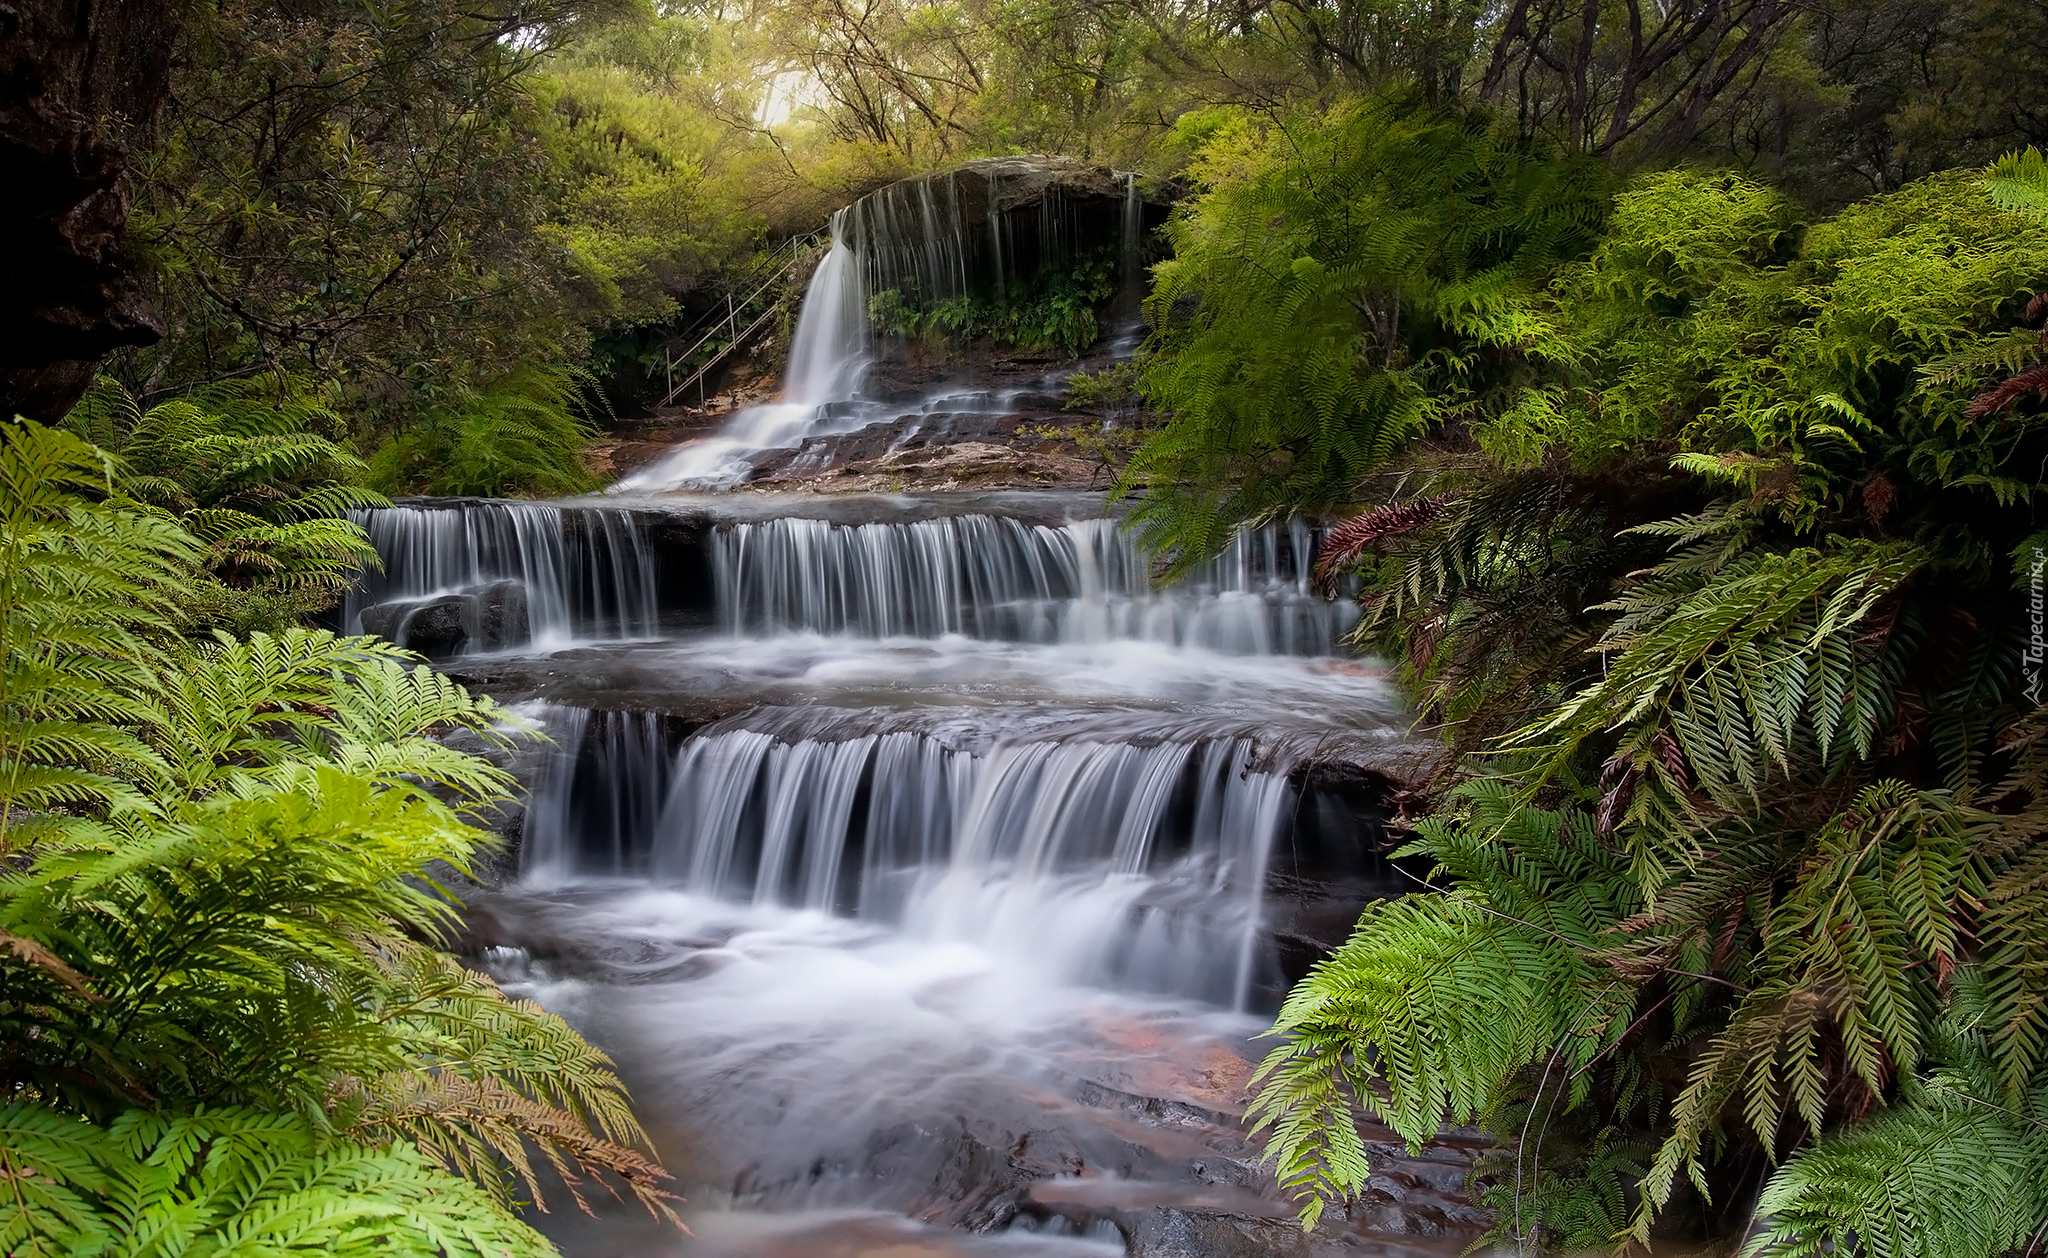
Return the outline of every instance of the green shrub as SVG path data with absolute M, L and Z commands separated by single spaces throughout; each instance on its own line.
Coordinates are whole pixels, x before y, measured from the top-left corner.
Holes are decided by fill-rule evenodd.
M 333 607 L 360 568 L 378 560 L 364 533 L 340 517 L 353 507 L 384 505 L 388 500 L 365 485 L 368 470 L 342 439 L 343 420 L 297 381 L 244 380 L 217 383 L 143 409 L 117 382 L 100 376 L 62 425 L 113 456 L 113 489 L 140 506 L 166 514 L 203 544 L 182 609 L 187 630 L 276 631 Z
M 1488 1124 L 1509 1147 L 1489 1164 L 1503 1243 L 1647 1245 L 1667 1227 L 1722 1234 L 1744 1227 L 1759 1178 L 1752 1254 L 1856 1253 L 1988 1258 L 2037 1235 L 2048 1215 L 2048 1143 L 2039 1138 L 2048 1064 L 2048 726 L 2030 635 L 2048 418 L 2039 366 L 2048 245 L 2039 162 L 2014 158 L 1992 178 L 1939 175 L 1809 224 L 1770 190 L 1739 177 L 1667 171 L 1630 184 L 1587 258 L 1560 261 L 1518 303 L 1546 339 L 1486 408 L 1460 384 L 1418 393 L 1440 424 L 1398 435 L 1378 464 L 1347 461 L 1345 476 L 1386 468 L 1382 501 L 1331 532 L 1322 574 L 1354 568 L 1365 580 L 1362 640 L 1401 659 L 1426 721 L 1445 731 L 1451 758 L 1415 804 L 1405 854 L 1431 863 L 1433 888 L 1377 908 L 1287 999 L 1253 1110 L 1306 1217 L 1363 1188 L 1370 1170 L 1354 1104 L 1420 1143 L 1446 1119 Z M 1238 388 L 1237 359 L 1215 344 L 1212 377 Z M 1147 379 L 1194 370 L 1162 361 Z
M 485 761 L 451 749 L 436 737 L 456 728 L 501 741 L 515 721 L 384 642 L 302 629 L 188 641 L 176 632 L 199 542 L 162 515 L 104 495 L 107 456 L 70 434 L 23 422 L 0 427 L 0 1099 L 19 1128 L 0 1130 L 0 1159 L 38 1166 L 35 1141 L 62 1127 L 87 1144 L 99 1138 L 35 1112 L 72 1114 L 99 1125 L 132 1156 L 161 1131 L 182 1131 L 161 1157 L 186 1157 L 207 1130 L 247 1130 L 241 1117 L 207 1116 L 222 1105 L 283 1115 L 280 1174 L 312 1176 L 323 1158 L 345 1169 L 320 1180 L 322 1218 L 370 1218 L 425 1186 L 423 1157 L 478 1188 L 446 1197 L 451 1219 L 483 1211 L 494 1235 L 529 1244 L 507 1212 L 516 1198 L 541 1199 L 544 1162 L 580 1202 L 593 1175 L 666 1214 L 662 1180 L 610 1063 L 558 1018 L 503 993 L 431 946 L 454 926 L 454 907 L 435 879 L 467 873 L 490 836 L 467 823 L 512 785 Z M 118 1187 L 126 1171 L 94 1153 L 64 1182 L 98 1196 L 33 1244 L 91 1240 L 94 1215 L 165 1213 L 171 1204 Z M 253 1203 L 230 1225 L 249 1168 L 234 1153 L 196 1226 L 257 1227 Z M 0 1230 L 54 1227 L 46 1210 L 22 1204 L 33 1181 L 0 1177 Z M 417 1252 L 465 1253 L 456 1231 L 435 1240 Z M 185 1192 L 182 1162 L 151 1189 Z
M 575 368 L 533 363 L 481 387 L 453 384 L 438 389 L 423 410 L 401 422 L 369 462 L 372 482 L 388 493 L 481 496 L 558 496 L 588 491 L 597 485 L 585 457 L 585 448 L 596 434 L 587 417 L 586 376 Z

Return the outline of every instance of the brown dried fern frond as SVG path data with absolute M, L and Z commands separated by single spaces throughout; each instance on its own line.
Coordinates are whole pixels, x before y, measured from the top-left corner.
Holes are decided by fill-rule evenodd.
M 490 1187 L 508 1173 L 544 1212 L 548 1206 L 532 1152 L 537 1149 L 583 1213 L 594 1213 L 583 1188 L 593 1180 L 617 1197 L 617 1192 L 599 1172 L 608 1172 L 656 1217 L 682 1226 L 671 1205 L 678 1199 L 664 1187 L 672 1177 L 648 1152 L 608 1138 L 569 1110 L 543 1102 L 494 1077 L 472 1078 L 453 1070 L 425 1070 L 387 1075 L 362 1088 L 359 1113 L 348 1132 L 353 1138 L 371 1140 L 406 1139 L 452 1173 Z
M 1325 537 L 1313 570 L 1313 581 L 1327 594 L 1334 592 L 1336 574 L 1354 561 L 1369 546 L 1383 540 L 1417 531 L 1440 519 L 1454 499 L 1451 494 L 1438 494 L 1397 503 L 1390 503 L 1355 516 L 1332 529 Z
M 387 954 L 393 990 L 379 1020 L 411 1048 L 417 1067 L 344 1083 L 332 1106 L 355 1139 L 409 1139 L 449 1169 L 507 1197 L 514 1180 L 544 1210 L 543 1191 L 530 1150 L 537 1149 L 584 1211 L 591 1209 L 580 1185 L 592 1178 L 616 1194 L 601 1173 L 613 1175 L 655 1216 L 678 1224 L 662 1170 L 610 1059 L 557 1016 L 531 1001 L 509 999 L 490 979 L 431 949 L 401 945 Z
M 1973 419 L 1982 419 L 2002 412 L 2030 394 L 2048 401 L 2048 362 L 2028 368 L 2010 377 L 1998 385 L 1979 394 L 1965 408 L 1965 415 Z

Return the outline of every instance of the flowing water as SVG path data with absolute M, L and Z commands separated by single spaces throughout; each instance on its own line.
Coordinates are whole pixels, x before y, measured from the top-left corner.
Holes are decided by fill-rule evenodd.
M 809 280 L 798 314 L 778 399 L 734 413 L 716 436 L 693 442 L 620 480 L 617 490 L 626 493 L 730 487 L 746 479 L 764 454 L 805 447 L 814 453 L 790 463 L 789 472 L 811 471 L 832 438 L 891 421 L 902 425 L 904 438 L 941 435 L 961 417 L 1011 415 L 1023 390 L 946 384 L 915 398 L 890 397 L 867 389 L 875 348 L 869 317 L 869 297 L 890 294 L 921 303 L 961 298 L 978 289 L 1001 304 L 1021 277 L 1069 261 L 1087 233 L 1085 216 L 1050 182 L 1023 206 L 998 213 L 993 207 L 1012 199 L 1005 182 L 1018 176 L 1000 159 L 942 175 L 892 184 L 855 202 L 831 217 L 829 249 Z M 1114 230 L 1123 291 L 1116 314 L 1127 331 L 1110 348 L 1126 356 L 1136 344 L 1144 209 L 1135 176 L 1130 175 Z M 1057 372 L 1030 391 L 1057 388 L 1065 376 Z
M 526 611 L 526 632 L 512 636 L 548 648 L 587 638 L 638 638 L 656 633 L 653 563 L 635 515 L 621 509 L 527 503 L 459 502 L 351 511 L 350 518 L 365 529 L 383 561 L 380 570 L 364 574 L 350 591 L 342 609 L 345 632 L 362 632 L 364 609 L 380 605 L 411 611 L 440 599 L 469 597 L 505 582 L 518 586 Z M 403 644 L 406 616 L 400 617 L 394 637 Z
M 557 1215 L 546 1222 L 572 1255 L 1179 1254 L 1144 1230 L 1166 1220 L 1248 1219 L 1290 1228 L 1236 1122 L 1254 1034 L 1286 980 L 1269 896 L 1276 864 L 1298 859 L 1311 760 L 1373 764 L 1401 753 L 1401 713 L 1376 670 L 1341 653 L 1353 608 L 1318 597 L 1304 581 L 1317 536 L 1305 526 L 1257 531 L 1180 586 L 1152 589 L 1151 560 L 1110 519 L 1057 519 L 1077 505 L 1062 499 L 1002 512 L 896 503 L 837 520 L 690 505 L 686 534 L 667 506 L 472 504 L 370 519 L 386 555 L 385 589 L 410 597 L 526 567 L 561 581 L 569 635 L 449 665 L 533 680 L 518 710 L 553 738 L 530 757 L 518 881 L 479 906 L 491 966 L 510 989 L 560 1011 L 617 1055 L 685 1196 L 693 1237 L 672 1236 L 618 1207 L 596 1222 Z M 665 585 L 655 536 L 697 548 L 697 589 Z M 521 539 L 562 520 L 574 525 L 555 553 Z M 448 540 L 481 536 L 510 548 L 473 554 Z M 677 598 L 710 604 L 678 629 Z
M 621 1208 L 544 1224 L 574 1258 L 1195 1255 L 1454 1252 L 1471 1218 L 1456 1196 L 1464 1154 L 1394 1161 L 1371 1211 L 1359 1206 L 1330 1242 L 1302 1240 L 1239 1120 L 1257 1032 L 1305 958 L 1300 935 L 1318 912 L 1339 935 L 1358 904 L 1314 897 L 1386 873 L 1370 851 L 1375 807 L 1413 763 L 1398 702 L 1375 668 L 1343 647 L 1357 610 L 1308 584 L 1318 533 L 1303 523 L 1246 531 L 1216 560 L 1168 589 L 1153 584 L 1154 561 L 1094 499 L 1025 494 L 826 502 L 667 492 L 737 481 L 759 451 L 864 421 L 865 295 L 877 283 L 950 292 L 973 250 L 1002 285 L 1020 258 L 993 218 L 988 242 L 970 241 L 958 212 L 963 185 L 924 182 L 843 211 L 801 312 L 783 396 L 595 500 L 549 504 L 448 502 L 360 514 L 386 564 L 345 609 L 349 625 L 403 625 L 440 599 L 500 608 L 506 582 L 523 589 L 527 631 L 471 634 L 444 668 L 504 695 L 551 739 L 516 762 L 528 786 L 516 881 L 473 904 L 476 939 L 506 987 L 560 1012 L 615 1055 L 686 1202 L 687 1237 Z M 1060 237 L 1055 206 L 1039 229 L 1041 253 Z

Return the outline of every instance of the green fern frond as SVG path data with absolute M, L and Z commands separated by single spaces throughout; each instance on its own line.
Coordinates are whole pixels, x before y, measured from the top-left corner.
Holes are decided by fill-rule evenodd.
M 433 1165 L 407 1142 L 378 1147 L 330 1139 L 299 1117 L 221 1107 L 175 1116 L 128 1111 L 102 1128 L 31 1104 L 0 1104 L 0 1247 L 23 1258 L 54 1258 L 88 1253 L 116 1255 L 234 1253 L 325 1255 L 362 1258 L 553 1258 L 555 1248 L 498 1202 Z

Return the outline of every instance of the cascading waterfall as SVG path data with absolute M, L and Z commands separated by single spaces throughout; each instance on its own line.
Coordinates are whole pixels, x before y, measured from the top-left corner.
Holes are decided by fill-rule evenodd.
M 784 403 L 815 408 L 850 393 L 856 384 L 867 347 L 869 328 L 866 312 L 866 291 L 858 261 L 841 239 L 843 214 L 833 216 L 831 246 L 809 282 L 793 338 L 784 381 Z
M 1015 1258 L 1105 1258 L 1158 1222 L 1195 1229 L 1208 1211 L 1234 1253 L 1245 1221 L 1289 1213 L 1250 1171 L 1258 1155 L 1219 1113 L 1241 1095 L 1253 1019 L 1378 887 L 1358 883 L 1376 843 L 1382 781 L 1406 772 L 1402 711 L 1372 662 L 1343 658 L 1358 608 L 1311 585 L 1318 530 L 1304 522 L 1243 530 L 1216 559 L 1161 589 L 1153 555 L 1115 519 L 1060 519 L 1101 509 L 1072 495 L 998 493 L 918 502 L 715 497 L 667 508 L 483 502 L 356 513 L 386 562 L 348 601 L 346 625 L 404 638 L 432 617 L 444 653 L 578 645 L 464 666 L 551 735 L 507 751 L 527 785 L 517 883 L 479 901 L 474 933 L 506 988 L 601 1031 L 678 1168 L 705 1253 L 893 1252 L 902 1215 L 962 1231 L 928 1252 Z M 1089 184 L 1049 159 L 1001 159 L 883 189 L 839 213 L 799 313 L 780 402 L 747 410 L 616 490 L 718 489 L 948 437 L 976 439 L 1049 402 L 1061 376 L 907 396 L 912 367 L 874 368 L 870 297 L 1034 299 L 1041 268 L 1063 258 L 1119 268 L 1127 291 L 1112 352 L 1137 336 L 1146 211 L 1135 177 Z M 586 1255 L 668 1252 L 597 1221 Z M 968 1232 L 1015 1231 L 983 1248 Z
M 874 353 L 868 299 L 888 292 L 914 304 L 964 297 L 984 286 L 1002 303 L 1029 275 L 1070 261 L 1085 234 L 1079 209 L 1056 182 L 1039 177 L 1013 196 L 1010 181 L 1021 176 L 1008 159 L 989 159 L 953 172 L 900 182 L 871 193 L 831 216 L 829 250 L 805 289 L 778 401 L 737 411 L 717 435 L 693 442 L 618 481 L 614 493 L 725 488 L 745 480 L 763 452 L 795 449 L 816 438 L 840 435 L 913 413 L 1002 413 L 1003 398 L 970 388 L 946 387 L 907 407 L 864 396 L 862 386 Z M 1134 178 L 1126 182 L 1121 217 L 1106 244 L 1121 251 L 1126 286 L 1134 283 L 1144 207 Z M 1127 337 L 1116 344 L 1125 353 L 1135 343 Z M 986 230 L 968 225 L 978 213 Z M 1030 224 L 1019 232 L 1012 217 Z
M 864 267 L 849 245 L 848 210 L 841 210 L 831 218 L 829 250 L 808 282 L 792 339 L 779 402 L 745 409 L 735 414 L 718 436 L 697 441 L 619 481 L 614 492 L 729 485 L 741 479 L 750 468 L 748 456 L 763 450 L 791 446 L 844 418 L 844 403 L 852 399 L 867 363 L 870 337 Z
M 463 503 L 444 506 L 358 509 L 348 517 L 365 530 L 383 562 L 380 570 L 362 573 L 344 603 L 343 620 L 347 632 L 363 632 L 365 611 L 382 606 L 400 614 L 378 629 L 404 644 L 408 624 L 424 607 L 452 598 L 469 618 L 479 597 L 512 587 L 523 613 L 499 631 L 495 645 L 559 645 L 579 639 L 631 639 L 652 636 L 657 630 L 653 559 L 633 513 L 615 508 L 518 503 Z
M 528 806 L 522 829 L 521 864 L 527 872 L 561 875 L 592 867 L 625 872 L 643 861 L 647 838 L 660 818 L 668 790 L 673 757 L 659 714 L 544 705 L 521 713 L 537 719 L 552 737 L 530 782 Z
M 527 815 L 524 862 L 530 876 L 633 874 L 727 901 L 815 910 L 891 925 L 917 938 L 967 943 L 1033 966 L 1062 981 L 1239 1003 L 1255 977 L 1261 892 L 1268 850 L 1291 796 L 1283 765 L 1255 765 L 1258 749 L 1250 738 L 1021 741 L 957 748 L 921 731 L 858 732 L 858 721 L 812 735 L 757 720 L 700 732 L 663 764 L 656 717 L 613 713 L 598 721 L 572 708 L 552 722 L 558 747 Z M 665 803 L 655 812 L 649 790 L 666 783 Z
M 722 626 L 731 634 L 802 631 L 875 637 L 963 635 L 997 640 L 1048 643 L 1134 639 L 1241 654 L 1328 655 L 1357 617 L 1354 605 L 1321 597 L 1307 581 L 1316 535 L 1307 524 L 1244 530 L 1221 556 L 1170 589 L 1153 590 L 1151 556 L 1113 519 L 1038 526 L 1009 517 L 974 516 L 848 525 L 796 518 L 736 523 L 715 532 L 713 563 Z
M 967 163 L 958 170 L 889 185 L 852 203 L 835 222 L 835 236 L 843 234 L 861 264 L 868 292 L 895 291 L 923 302 L 967 295 L 985 281 L 999 299 L 1007 297 L 1012 282 L 1037 270 L 1067 262 L 1086 233 L 1081 210 L 1056 181 L 1041 179 L 1003 159 Z M 1013 216 L 1025 219 L 1030 225 L 1021 235 L 1012 224 Z M 977 215 L 986 225 L 986 233 L 968 226 Z M 1022 189 L 1012 187 L 1019 177 L 1027 180 Z M 1134 198 L 1136 185 L 1127 183 L 1127 192 Z

